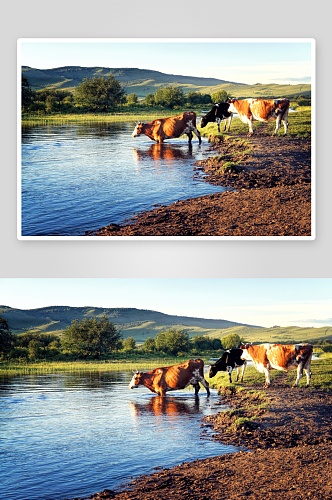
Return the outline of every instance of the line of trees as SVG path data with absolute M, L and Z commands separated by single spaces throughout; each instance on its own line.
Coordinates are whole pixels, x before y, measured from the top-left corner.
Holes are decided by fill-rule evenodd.
M 221 339 L 212 339 L 205 335 L 197 335 L 191 339 L 187 331 L 172 328 L 159 332 L 155 338 L 148 337 L 142 346 L 137 346 L 133 336 L 123 339 L 121 333 L 106 316 L 84 319 L 80 321 L 74 320 L 63 332 L 61 337 L 54 334 L 27 332 L 16 335 L 12 334 L 6 319 L 0 316 L 0 360 L 18 360 L 24 362 L 42 360 L 109 359 L 113 357 L 127 357 L 150 354 L 180 356 L 191 355 L 196 356 L 205 353 L 209 354 L 213 352 L 220 353 L 225 349 L 239 346 L 243 340 L 236 334 L 231 334 Z
M 111 75 L 99 77 L 86 78 L 78 85 L 73 93 L 69 91 L 47 88 L 34 92 L 30 87 L 28 79 L 22 73 L 22 113 L 48 114 L 56 112 L 70 113 L 75 112 L 101 112 L 105 113 L 113 111 L 123 106 L 133 107 L 142 106 L 176 109 L 187 105 L 193 107 L 200 105 L 207 105 L 219 102 L 225 101 L 230 97 L 225 90 L 219 90 L 211 95 L 195 91 L 184 93 L 182 88 L 170 85 L 158 88 L 154 94 L 148 93 L 143 102 L 139 102 L 136 92 L 128 95 L 120 83 Z

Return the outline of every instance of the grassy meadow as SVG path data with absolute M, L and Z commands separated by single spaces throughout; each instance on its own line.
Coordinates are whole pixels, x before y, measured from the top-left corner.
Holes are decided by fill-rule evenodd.
M 79 361 L 75 362 L 69 361 L 45 361 L 25 363 L 13 362 L 0 362 L 0 376 L 10 376 L 36 374 L 39 375 L 53 373 L 107 372 L 128 371 L 147 371 L 164 366 L 170 366 L 174 364 L 178 364 L 190 360 L 190 354 L 186 357 L 166 358 L 159 358 L 151 359 L 143 358 L 135 360 L 130 360 L 88 361 Z M 207 364 L 209 358 L 205 358 Z
M 310 388 L 315 389 L 332 389 L 332 353 L 321 353 L 317 359 L 311 361 L 311 370 L 312 374 Z M 260 385 L 263 387 L 265 382 L 265 378 L 264 374 L 260 373 L 253 367 L 247 367 L 245 371 L 243 383 L 235 382 L 236 376 L 236 371 L 232 373 L 232 382 L 231 386 L 237 387 L 241 387 L 245 389 L 246 385 Z M 210 379 L 210 378 L 206 376 L 207 381 L 212 388 L 226 387 L 230 385 L 228 373 L 224 372 L 218 372 L 216 376 Z M 291 387 L 294 383 L 296 379 L 296 369 L 288 371 L 287 378 L 285 383 Z M 271 382 L 273 385 L 273 380 L 283 375 L 285 372 L 274 370 L 270 370 Z M 299 384 L 299 387 L 306 387 L 306 377 L 304 372 Z

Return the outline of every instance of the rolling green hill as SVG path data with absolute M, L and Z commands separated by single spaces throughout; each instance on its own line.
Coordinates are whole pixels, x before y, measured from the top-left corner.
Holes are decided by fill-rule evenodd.
M 191 337 L 197 335 L 207 335 L 213 338 L 221 338 L 231 333 L 236 333 L 247 341 L 255 343 L 272 342 L 291 343 L 322 339 L 332 339 L 332 326 L 326 326 L 319 328 L 304 328 L 293 326 L 285 327 L 275 326 L 271 328 L 266 328 L 224 320 L 220 320 L 168 315 L 160 312 L 131 308 L 104 308 L 53 306 L 27 310 L 17 309 L 6 306 L 0 306 L 0 314 L 6 318 L 13 333 L 22 333 L 28 330 L 37 332 L 54 333 L 58 335 L 75 319 L 81 320 L 85 318 L 107 316 L 121 331 L 123 338 L 133 337 L 137 343 L 142 343 L 149 337 L 154 338 L 160 331 L 170 328 L 185 329 Z
M 192 91 L 197 91 L 210 94 L 220 89 L 224 89 L 235 98 L 258 97 L 282 97 L 311 94 L 311 84 L 290 85 L 262 84 L 248 85 L 214 78 L 196 77 L 166 74 L 157 71 L 135 68 L 113 68 L 69 66 L 44 70 L 23 66 L 22 70 L 27 78 L 32 89 L 37 90 L 47 87 L 52 87 L 56 89 L 63 89 L 74 91 L 76 86 L 80 84 L 84 78 L 91 78 L 97 76 L 105 76 L 112 74 L 124 87 L 128 94 L 135 92 L 141 100 L 149 93 L 154 94 L 157 88 L 167 85 L 180 86 L 185 93 Z
M 190 336 L 205 334 L 216 334 L 223 329 L 241 326 L 250 326 L 235 322 L 223 320 L 218 320 L 168 315 L 160 312 L 130 308 L 103 308 L 54 306 L 42 308 L 25 310 L 17 309 L 4 306 L 0 306 L 1 315 L 6 318 L 13 333 L 21 333 L 29 330 L 39 332 L 51 332 L 61 335 L 62 331 L 75 319 L 81 320 L 85 318 L 98 317 L 105 315 L 121 330 L 123 337 L 133 336 L 138 343 L 143 342 L 149 337 L 153 337 L 162 330 L 169 328 L 186 329 Z

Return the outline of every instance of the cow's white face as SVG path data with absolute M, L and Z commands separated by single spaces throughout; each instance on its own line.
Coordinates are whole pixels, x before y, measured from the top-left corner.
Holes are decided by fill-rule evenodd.
M 142 133 L 142 131 L 143 123 L 137 123 L 134 130 L 132 134 L 132 137 L 136 137 Z
M 129 388 L 132 389 L 138 387 L 138 386 L 140 382 L 140 373 L 135 373 L 129 385 Z

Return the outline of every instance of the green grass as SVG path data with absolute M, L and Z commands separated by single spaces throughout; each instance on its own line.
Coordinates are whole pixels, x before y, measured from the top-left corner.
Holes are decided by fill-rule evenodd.
M 182 363 L 189 360 L 190 356 L 183 358 L 171 358 L 147 359 L 107 361 L 102 362 L 94 361 L 85 362 L 81 361 L 73 362 L 63 362 L 49 361 L 25 363 L 13 362 L 0 362 L 0 376 L 6 375 L 7 376 L 35 374 L 57 373 L 74 372 L 93 372 L 126 371 L 136 370 L 143 371 L 147 371 L 164 366 L 169 366 Z
M 311 109 L 310 105 L 305 107 L 297 107 L 296 112 L 292 112 L 288 114 L 288 136 L 296 138 L 310 138 L 311 134 Z M 216 124 L 210 123 L 202 129 L 198 128 L 203 136 L 208 137 L 212 135 L 216 137 L 223 135 L 225 136 L 237 134 L 242 135 L 247 135 L 249 130 L 247 124 L 242 123 L 239 118 L 234 118 L 232 121 L 229 135 L 227 131 L 218 133 Z M 260 128 L 265 126 L 265 122 L 253 121 L 253 127 L 254 133 L 260 129 Z M 275 122 L 273 119 L 268 125 L 267 132 L 272 135 L 272 134 L 275 129 Z M 284 133 L 284 128 L 282 124 L 278 132 L 278 136 L 282 136 Z
M 173 110 L 158 109 L 152 108 L 149 110 L 145 108 L 143 111 L 129 109 L 107 114 L 102 113 L 96 114 L 91 113 L 81 114 L 56 114 L 46 115 L 26 114 L 22 115 L 22 126 L 29 126 L 51 124 L 84 123 L 109 123 L 132 122 L 149 122 L 156 119 L 166 117 L 178 115 L 189 109 Z
M 248 385 L 260 385 L 263 387 L 265 383 L 265 378 L 264 374 L 260 373 L 253 367 L 247 367 L 245 371 L 243 383 L 235 382 L 236 374 L 234 371 L 232 375 L 233 384 L 229 384 L 229 378 L 227 373 L 223 372 L 218 372 L 216 376 L 210 379 L 211 378 L 205 377 L 211 388 L 229 387 L 244 388 Z M 332 389 L 332 353 L 321 353 L 321 359 L 311 361 L 311 370 L 312 374 L 310 388 L 313 389 Z M 296 370 L 292 370 L 287 373 L 286 384 L 292 387 L 296 379 Z M 271 382 L 285 373 L 277 370 L 270 370 Z M 304 372 L 299 384 L 299 387 L 306 387 L 306 377 Z

